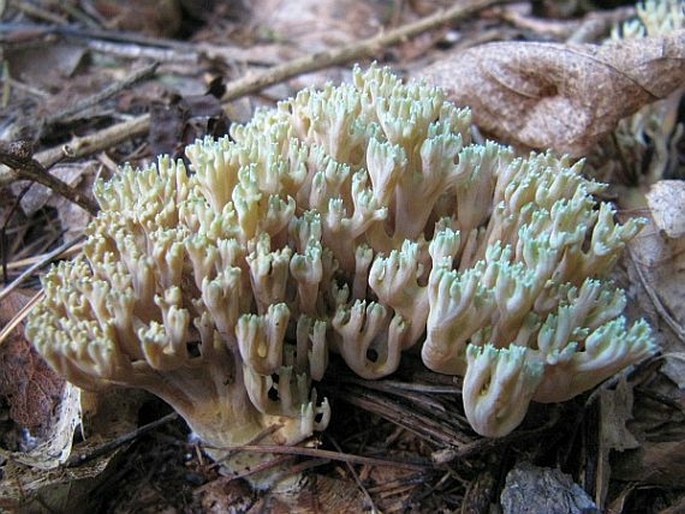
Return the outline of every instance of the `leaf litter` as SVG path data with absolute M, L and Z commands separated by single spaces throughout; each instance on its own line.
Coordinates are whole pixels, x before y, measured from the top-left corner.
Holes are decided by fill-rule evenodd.
M 625 215 L 651 216 L 652 221 L 630 249 L 624 272 L 615 279 L 629 284 L 635 308 L 660 330 L 663 353 L 657 360 L 605 384 L 593 394 L 561 405 L 533 408 L 521 430 L 502 440 L 481 440 L 469 431 L 460 414 L 459 384 L 428 374 L 411 358 L 392 379 L 369 383 L 339 369 L 325 394 L 336 399 L 337 420 L 318 444 L 341 451 L 339 461 L 301 456 L 300 465 L 312 465 L 312 483 L 296 498 L 250 492 L 205 458 L 177 419 L 146 433 L 139 430 L 169 413 L 157 400 L 129 393 L 65 396 L 64 387 L 35 357 L 18 328 L 0 342 L 0 430 L 3 441 L 0 488 L 5 492 L 0 508 L 75 512 L 98 507 L 101 512 L 219 512 L 368 510 L 486 512 L 500 501 L 500 493 L 519 475 L 520 484 L 539 473 L 554 478 L 557 468 L 582 487 L 596 505 L 617 512 L 649 512 L 682 505 L 683 401 L 684 366 L 683 250 L 681 102 L 685 71 L 685 34 L 650 34 L 641 39 L 612 39 L 604 32 L 588 43 L 573 43 L 567 29 L 612 12 L 577 7 L 565 10 L 551 2 L 481 7 L 467 20 L 457 20 L 394 46 L 381 46 L 349 58 L 346 64 L 296 74 L 259 93 L 256 88 L 227 103 L 213 86 L 265 70 L 319 50 L 324 53 L 441 12 L 446 2 L 305 2 L 261 0 L 249 5 L 245 2 L 203 2 L 205 11 L 190 1 L 166 2 L 158 10 L 137 2 L 81 2 L 78 6 L 36 1 L 31 9 L 8 4 L 2 12 L 3 82 L 6 100 L 0 115 L 0 133 L 5 143 L 27 138 L 45 172 L 63 176 L 74 195 L 87 195 L 94 176 L 110 174 L 116 162 L 146 163 L 161 151 L 177 155 L 186 142 L 206 134 L 222 135 L 232 121 L 248 118 L 256 105 L 268 105 L 306 85 L 344 78 L 351 62 L 372 58 L 443 87 L 457 103 L 472 105 L 478 132 L 515 145 L 522 152 L 546 147 L 587 160 L 586 171 L 613 184 L 608 191 Z M 60 243 L 46 231 L 74 237 L 89 218 L 88 212 L 49 188 L 22 193 L 20 169 L 0 168 L 0 183 L 8 194 L 0 204 L 6 284 Z M 114 82 L 113 94 L 45 129 L 40 121 L 82 104 Z M 137 65 L 159 63 L 154 74 L 134 84 L 125 79 Z M 4 327 L 20 310 L 13 291 L 1 301 Z M 113 136 L 106 129 L 140 119 L 134 130 Z M 422 462 L 420 472 L 394 468 L 393 460 Z M 27 457 L 53 429 L 58 431 L 47 439 L 58 446 Z M 388 463 L 362 464 L 343 455 L 373 456 Z M 64 426 L 54 416 L 69 404 L 72 419 Z M 524 512 L 509 502 L 505 512 Z M 96 455 L 79 466 L 81 456 Z

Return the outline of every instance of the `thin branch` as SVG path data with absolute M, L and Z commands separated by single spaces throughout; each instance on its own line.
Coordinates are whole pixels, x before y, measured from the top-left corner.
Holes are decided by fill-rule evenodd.
M 45 297 L 45 292 L 41 290 L 33 295 L 30 299 L 0 330 L 0 346 L 2 346 L 5 341 L 15 328 L 17 328 L 26 317 L 34 306 Z
M 123 122 L 118 123 L 92 134 L 75 138 L 67 144 L 58 147 L 45 150 L 35 154 L 35 158 L 45 166 L 49 167 L 65 158 L 75 159 L 105 150 L 117 144 L 145 134 L 150 128 L 150 114 L 146 113 Z M 2 181 L 0 178 L 0 186 Z
M 412 470 L 424 470 L 436 467 L 433 462 L 425 460 L 412 462 L 408 459 L 404 461 L 390 459 L 369 457 L 338 452 L 334 451 L 296 446 L 284 446 L 270 445 L 266 446 L 256 445 L 245 445 L 231 449 L 250 452 L 261 453 L 293 455 L 303 456 L 314 458 L 327 459 L 337 461 L 374 466 L 384 466 Z
M 140 427 L 131 432 L 125 434 L 110 440 L 100 446 L 89 450 L 85 453 L 71 455 L 64 464 L 65 467 L 72 467 L 79 466 L 96 458 L 98 458 L 112 452 L 123 445 L 131 442 L 145 434 L 154 430 L 165 424 L 175 420 L 179 417 L 177 413 L 173 412 L 157 420 Z
M 222 101 L 232 100 L 248 93 L 276 84 L 294 76 L 324 68 L 349 62 L 374 55 L 383 49 L 405 41 L 420 34 L 454 22 L 465 17 L 471 16 L 479 11 L 504 2 L 495 0 L 474 0 L 466 2 L 459 2 L 453 7 L 447 10 L 442 10 L 432 15 L 359 42 L 308 55 L 274 67 L 257 74 L 246 76 L 227 84 Z
M 6 142 L 0 141 L 0 163 L 4 164 L 14 171 L 14 180 L 28 180 L 36 182 L 49 188 L 94 215 L 98 209 L 94 201 L 58 178 L 50 174 L 46 169 L 33 155 L 31 145 L 28 141 Z
M 0 301 L 4 300 L 10 292 L 14 289 L 37 270 L 48 264 L 68 250 L 81 242 L 85 237 L 84 233 L 61 245 L 47 254 L 40 260 L 28 268 L 16 278 L 8 285 L 4 289 L 0 290 Z
M 159 62 L 154 62 L 130 73 L 127 77 L 112 84 L 100 91 L 81 100 L 47 117 L 43 121 L 44 125 L 48 126 L 91 107 L 101 103 L 138 82 L 153 75 L 159 66 Z
M 27 278 L 33 274 L 38 269 L 44 266 L 71 248 L 75 246 L 85 239 L 85 235 L 82 234 L 45 255 L 44 257 L 26 270 L 12 282 L 0 291 L 0 303 Z M 42 289 L 31 298 L 29 302 L 22 307 L 5 326 L 0 329 L 0 347 L 9 335 L 26 317 L 35 304 L 44 298 L 45 294 Z
M 356 43 L 313 54 L 278 65 L 259 73 L 251 74 L 228 83 L 222 101 L 226 103 L 246 94 L 255 92 L 303 73 L 338 65 L 373 56 L 385 48 L 405 41 L 420 34 L 471 16 L 484 9 L 504 2 L 504 0 L 472 0 L 461 2 L 447 10 L 442 10 L 432 15 Z M 46 168 L 64 158 L 79 158 L 108 148 L 134 137 L 140 136 L 149 130 L 151 115 L 145 114 L 111 126 L 94 134 L 73 139 L 69 144 L 38 153 L 35 157 Z M 0 174 L 0 187 L 4 179 Z

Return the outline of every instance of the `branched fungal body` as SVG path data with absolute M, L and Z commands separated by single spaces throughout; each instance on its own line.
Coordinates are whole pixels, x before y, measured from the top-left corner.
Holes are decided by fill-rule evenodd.
M 605 279 L 627 242 L 642 226 L 637 220 L 617 225 L 612 208 L 592 198 L 604 186 L 581 177 L 579 166 L 545 153 L 520 159 L 506 146 L 470 143 L 470 112 L 448 103 L 441 91 L 423 84 L 405 84 L 387 70 L 375 67 L 354 70 L 353 83 L 305 90 L 271 110 L 259 110 L 249 124 L 232 127 L 231 138 L 200 140 L 186 149 L 191 169 L 165 158 L 141 171 L 125 167 L 114 178 L 95 187 L 101 211 L 88 228 L 88 240 L 82 256 L 54 267 L 43 280 L 46 297 L 33 311 L 26 333 L 49 362 L 72 382 L 87 388 L 111 384 L 146 388 L 170 402 L 206 442 L 219 446 L 243 445 L 271 426 L 271 441 L 290 444 L 327 425 L 330 407 L 310 386 L 324 377 L 330 351 L 338 353 L 359 376 L 374 379 L 394 372 L 404 350 L 417 346 L 427 367 L 438 372 L 464 376 L 464 407 L 473 429 L 486 436 L 503 436 L 521 423 L 530 401 L 555 402 L 577 396 L 655 349 L 646 322 L 628 323 L 622 315 L 626 296 Z

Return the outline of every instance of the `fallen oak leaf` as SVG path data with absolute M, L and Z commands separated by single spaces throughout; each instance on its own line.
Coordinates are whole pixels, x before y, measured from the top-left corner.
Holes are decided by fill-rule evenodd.
M 64 380 L 49 367 L 23 335 L 23 323 L 14 329 L 0 345 L 0 404 L 8 407 L 8 421 L 0 432 L 0 457 L 25 465 L 44 470 L 53 469 L 64 463 L 71 453 L 73 436 L 77 426 L 81 423 L 80 402 L 80 390 Z M 29 298 L 16 290 L 6 297 L 0 305 L 0 327 L 10 324 L 15 313 L 19 311 Z M 0 491 L 7 485 L 0 481 Z
M 417 76 L 444 89 L 451 101 L 473 108 L 474 122 L 487 134 L 510 144 L 535 149 L 550 149 L 576 157 L 586 156 L 603 136 L 614 130 L 619 120 L 634 113 L 644 105 L 665 97 L 685 83 L 685 31 L 681 30 L 665 36 L 607 42 L 602 45 L 523 42 L 492 43 L 472 48 L 436 62 L 420 71 Z
M 9 419 L 25 429 L 32 431 L 34 435 L 44 435 L 51 421 L 52 413 L 60 399 L 65 380 L 54 372 L 37 353 L 23 335 L 23 323 L 11 332 L 4 344 L 0 345 L 0 403 L 9 405 Z M 21 292 L 15 292 L 7 297 L 0 306 L 0 325 L 6 325 L 15 313 L 20 310 L 29 298 Z M 0 437 L 4 438 L 4 433 Z

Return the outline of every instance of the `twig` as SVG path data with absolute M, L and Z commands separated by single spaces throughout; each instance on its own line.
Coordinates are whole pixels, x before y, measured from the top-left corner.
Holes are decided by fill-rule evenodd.
M 560 417 L 559 413 L 559 409 L 551 409 L 551 414 L 544 424 L 534 429 L 528 430 L 517 430 L 501 438 L 479 438 L 458 447 L 451 445 L 446 446 L 432 453 L 432 460 L 439 465 L 447 465 L 457 460 L 461 460 L 469 458 L 475 455 L 482 455 L 506 448 L 512 444 L 527 440 L 536 439 L 549 435 L 551 429 L 557 425 Z
M 368 391 L 363 391 L 358 388 L 345 388 L 334 393 L 338 398 L 353 406 L 375 414 L 409 431 L 430 443 L 444 446 L 455 445 L 459 446 L 468 444 L 468 438 L 452 426 L 447 426 L 428 415 L 418 411 L 418 409 L 408 409 L 398 402 L 381 396 L 377 396 Z
M 397 391 L 406 391 L 420 393 L 425 393 L 433 395 L 443 394 L 453 396 L 462 394 L 461 388 L 454 385 L 438 385 L 415 383 L 403 382 L 399 380 L 391 380 L 389 379 L 378 381 L 360 379 L 355 377 L 344 377 L 344 381 L 359 386 L 369 389 L 372 389 L 397 395 Z
M 610 31 L 611 27 L 619 25 L 631 17 L 635 16 L 635 7 L 622 7 L 606 12 L 603 11 L 593 12 L 585 16 L 578 28 L 566 40 L 567 43 L 583 43 L 595 41 L 603 35 Z
M 20 324 L 28 314 L 35 304 L 39 302 L 44 296 L 44 291 L 41 290 L 32 296 L 30 300 L 13 316 L 11 320 L 0 329 L 0 346 L 2 346 L 7 338 L 14 329 L 20 325 Z
M 461 2 L 454 7 L 359 42 L 300 58 L 274 67 L 257 74 L 253 74 L 228 83 L 222 101 L 226 103 L 243 95 L 257 91 L 305 72 L 309 72 L 371 56 L 386 47 L 402 42 L 427 31 L 472 15 L 483 9 L 502 3 L 507 0 L 471 0 L 467 2 Z M 78 158 L 103 150 L 149 131 L 150 115 L 144 114 L 90 135 L 73 139 L 69 144 L 38 153 L 34 156 L 45 168 L 66 157 Z M 0 174 L 0 187 L 3 180 Z
M 29 190 L 32 184 L 30 182 L 28 185 L 24 186 L 15 199 L 12 206 L 7 211 L 4 217 L 4 220 L 0 228 L 0 254 L 2 257 L 1 261 L 2 271 L 2 281 L 5 282 L 8 280 L 8 276 L 7 272 L 8 268 L 8 264 L 7 260 L 9 256 L 9 243 L 7 237 L 7 227 L 14 214 L 19 207 L 22 199 Z
M 79 243 L 86 235 L 81 235 L 74 239 L 64 244 L 40 258 L 40 260 L 26 270 L 12 282 L 0 291 L 0 303 L 26 279 L 34 273 L 34 272 Z M 45 294 L 42 289 L 34 295 L 31 298 L 5 325 L 0 328 L 0 347 L 10 334 L 27 316 L 35 304 L 44 298 Z
M 44 261 L 47 257 L 48 253 L 42 253 L 40 254 L 32 255 L 7 262 L 6 269 L 8 271 L 13 271 L 26 268 L 27 266 L 31 266 L 39 262 L 43 265 Z M 77 245 L 70 248 L 65 248 L 63 252 L 60 255 L 61 258 L 69 258 L 79 253 L 81 249 L 81 245 Z M 73 240 L 66 244 L 70 245 L 76 242 Z M 7 279 L 7 274 L 2 277 Z M 60 238 L 63 233 L 59 233 Z
M 105 88 L 105 89 L 59 111 L 45 118 L 43 123 L 47 126 L 57 122 L 100 103 L 115 95 L 124 89 L 129 87 L 137 82 L 154 74 L 160 63 L 155 62 L 134 71 L 122 80 L 116 82 Z
M 73 467 L 81 465 L 94 459 L 102 456 L 113 451 L 119 447 L 130 442 L 143 435 L 165 424 L 178 418 L 178 414 L 174 412 L 167 415 L 157 420 L 147 424 L 131 432 L 116 438 L 83 454 L 73 454 L 64 464 L 65 467 Z
M 90 2 L 79 3 L 73 6 L 68 2 L 59 2 L 58 4 L 61 9 L 67 13 L 67 15 L 80 23 L 88 27 L 99 27 L 97 20 L 91 17 L 92 13 L 88 13 L 75 6 L 79 4 L 84 7 L 88 6 Z M 91 9 L 96 12 L 94 8 Z
M 9 103 L 11 91 L 11 79 L 9 69 L 9 65 L 7 61 L 3 59 L 0 70 L 3 82 L 1 95 L 0 98 L 0 105 L 2 109 L 6 109 Z
M 75 138 L 69 143 L 59 147 L 45 150 L 35 154 L 35 158 L 45 166 L 49 167 L 65 158 L 75 159 L 108 149 L 112 146 L 127 140 L 144 134 L 149 130 L 150 122 L 150 114 L 144 114 L 124 122 L 118 123 L 107 128 L 86 136 Z M 2 181 L 0 178 L 0 187 Z
M 368 457 L 313 448 L 307 448 L 296 446 L 286 446 L 270 445 L 266 446 L 256 445 L 245 445 L 231 449 L 236 450 L 259 453 L 278 454 L 295 455 L 339 461 L 374 466 L 380 466 L 395 467 L 403 469 L 416 470 L 423 470 L 435 468 L 435 464 L 426 460 L 419 462 L 402 461 L 391 459 Z
M 95 52 L 131 59 L 149 59 L 164 63 L 171 63 L 175 65 L 185 65 L 190 66 L 196 64 L 199 60 L 199 52 L 181 52 L 173 48 L 154 46 L 148 46 L 132 43 L 127 44 L 98 39 L 89 39 L 85 43 L 88 48 Z
M 50 174 L 40 162 L 34 158 L 30 143 L 26 141 L 20 141 L 8 143 L 0 140 L 0 163 L 4 164 L 16 172 L 13 180 L 31 180 L 49 188 L 92 214 L 97 213 L 97 205 L 89 198 L 56 177 Z
M 452 23 L 459 19 L 470 16 L 483 9 L 504 2 L 495 0 L 473 0 L 466 2 L 460 2 L 448 10 L 442 10 L 432 15 L 370 38 L 334 49 L 319 52 L 276 66 L 258 74 L 250 75 L 226 84 L 226 91 L 222 99 L 224 101 L 232 100 L 250 92 L 262 89 L 297 75 L 336 65 L 343 64 L 360 58 L 372 56 L 382 49 L 405 41 L 420 34 L 447 24 Z
M 69 249 L 82 241 L 86 236 L 83 233 L 72 240 L 65 243 L 47 254 L 39 261 L 28 268 L 11 283 L 0 291 L 0 302 L 14 289 L 29 276 L 39 269 L 46 265 Z

